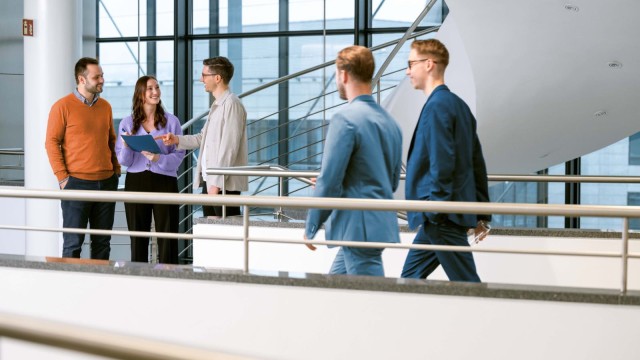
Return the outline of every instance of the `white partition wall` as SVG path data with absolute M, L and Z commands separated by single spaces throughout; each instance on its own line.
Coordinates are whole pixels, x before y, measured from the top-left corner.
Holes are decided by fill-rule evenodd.
M 0 267 L 0 312 L 8 312 L 148 338 L 157 340 L 267 359 L 536 359 L 637 359 L 638 324 L 640 320 L 640 307 L 631 306 L 486 298 L 268 285 L 194 280 L 5 268 Z M 31 350 L 26 343 L 6 345 L 6 339 L 1 339 L 0 356 L 3 360 L 30 358 L 20 355 Z M 65 355 L 49 352 L 46 359 L 69 359 Z
M 474 253 L 479 275 L 484 283 L 494 283 L 576 287 L 610 289 L 620 289 L 622 278 L 622 260 L 618 258 L 487 253 Z M 319 273 L 327 273 L 337 250 L 321 246 L 313 253 L 303 245 L 260 243 L 250 243 L 249 267 L 252 272 L 263 272 L 271 273 L 279 271 Z M 486 240 L 475 246 L 479 249 L 495 248 L 518 251 L 520 250 L 592 252 L 601 252 L 620 253 L 622 248 L 620 239 L 549 237 L 551 236 L 510 236 L 490 235 Z M 243 269 L 243 244 L 239 241 L 224 241 L 199 239 L 194 241 L 194 265 L 215 268 Z M 302 239 L 303 229 L 260 227 L 251 227 L 249 236 L 273 239 Z M 386 277 L 399 277 L 408 250 L 386 249 L 383 254 Z M 243 233 L 240 226 L 204 224 L 199 224 L 194 227 L 194 235 L 207 235 L 241 237 Z M 640 259 L 629 259 L 628 289 L 640 290 Z M 448 280 L 444 272 L 440 266 L 428 279 L 434 280 Z M 401 233 L 401 243 L 411 244 L 414 237 L 414 233 Z M 634 252 L 640 251 L 640 241 L 631 239 L 629 251 Z M 319 232 L 316 240 L 324 240 L 324 232 Z

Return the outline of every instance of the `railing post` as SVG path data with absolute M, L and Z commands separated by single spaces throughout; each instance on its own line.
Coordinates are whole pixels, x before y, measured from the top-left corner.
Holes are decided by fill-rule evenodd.
M 249 235 L 249 206 L 243 204 L 243 240 L 244 252 L 243 271 L 246 275 L 248 273 L 249 265 L 249 243 L 248 239 Z
M 381 100 L 381 81 L 382 80 L 378 79 L 377 84 L 377 102 L 380 106 Z
M 226 177 L 227 176 L 223 175 L 223 180 L 221 193 L 220 195 L 224 196 L 226 192 Z M 226 206 L 224 203 L 222 206 L 222 219 L 225 219 L 226 217 Z
M 627 291 L 628 273 L 628 257 L 629 227 L 629 219 L 626 217 L 623 218 L 622 241 L 622 284 L 621 293 L 625 295 Z
M 283 177 L 279 176 L 278 177 L 278 196 L 280 197 L 284 196 L 284 184 Z M 283 214 L 283 210 L 282 206 L 279 206 L 277 211 L 275 215 L 276 219 L 281 220 L 281 218 Z

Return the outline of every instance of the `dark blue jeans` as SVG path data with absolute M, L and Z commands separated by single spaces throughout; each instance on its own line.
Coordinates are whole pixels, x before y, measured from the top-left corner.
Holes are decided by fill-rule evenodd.
M 89 223 L 90 229 L 98 229 L 111 230 L 114 222 L 115 203 L 111 202 L 72 201 L 62 200 L 61 204 L 63 215 L 63 228 L 73 228 L 86 229 Z M 64 189 L 65 190 L 93 190 L 116 191 L 118 184 L 118 177 L 114 174 L 112 177 L 102 180 L 92 181 L 70 177 Z M 111 235 L 90 235 L 91 241 L 91 258 L 109 260 Z M 64 244 L 62 256 L 67 257 L 80 258 L 81 248 L 85 238 L 85 234 L 63 233 Z
M 450 281 L 481 282 L 477 273 L 472 253 L 466 252 L 435 251 L 427 250 L 410 250 L 405 261 L 401 277 L 406 278 L 417 278 L 424 279 L 430 274 L 441 264 Z M 469 246 L 465 228 L 457 225 L 450 221 L 440 224 L 435 224 L 426 222 L 418 231 L 412 244 L 465 246 Z

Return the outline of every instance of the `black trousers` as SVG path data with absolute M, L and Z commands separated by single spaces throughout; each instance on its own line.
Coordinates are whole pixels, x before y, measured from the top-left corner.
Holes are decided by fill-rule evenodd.
M 125 203 L 126 217 L 129 231 L 150 231 L 152 216 L 155 221 L 155 231 L 160 232 L 170 232 L 177 233 L 179 229 L 179 205 Z M 125 181 L 125 191 L 144 192 L 178 193 L 177 178 L 147 171 L 137 173 L 127 173 Z M 178 240 L 158 238 L 158 255 L 160 263 L 171 264 L 178 264 Z M 131 237 L 131 261 L 138 262 L 149 262 L 148 248 L 149 242 L 149 237 Z
M 203 212 L 203 216 L 217 216 L 222 217 L 222 206 L 206 206 L 202 205 Z M 226 206 L 226 216 L 236 216 L 241 214 L 240 207 Z M 242 193 L 239 191 L 225 191 L 224 194 L 227 195 L 239 195 Z M 202 182 L 202 194 L 208 194 L 206 182 Z

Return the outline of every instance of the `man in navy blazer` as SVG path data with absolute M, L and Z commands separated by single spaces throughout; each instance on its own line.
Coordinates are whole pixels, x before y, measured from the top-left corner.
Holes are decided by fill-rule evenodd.
M 476 129 L 476 120 L 465 102 L 450 91 L 444 83 L 444 73 L 449 61 L 449 52 L 438 39 L 417 40 L 412 43 L 406 72 L 415 88 L 424 91 L 428 98 L 422 110 L 412 138 L 408 154 L 405 196 L 407 200 L 489 202 L 486 167 Z M 476 228 L 476 233 L 488 227 L 489 215 L 457 214 L 426 212 L 408 213 L 410 228 L 420 227 L 413 243 L 461 246 L 468 246 L 467 229 Z M 451 281 L 481 282 L 476 270 L 472 253 L 443 251 L 409 250 L 402 273 L 403 278 L 425 278 L 441 265 Z
M 392 117 L 375 102 L 371 95 L 371 82 L 375 66 L 371 50 L 361 46 L 351 46 L 340 51 L 336 60 L 336 82 L 341 99 L 350 101 L 347 105 L 332 118 L 326 138 L 320 174 L 316 183 L 314 197 L 391 199 L 398 186 L 401 171 L 402 137 L 400 128 Z M 306 220 L 305 239 L 313 239 L 321 225 L 325 223 L 325 238 L 329 240 L 399 243 L 397 213 L 387 211 L 334 210 L 310 209 Z M 341 247 L 330 270 L 331 274 L 384 276 L 381 254 L 384 249 L 376 248 Z M 310 243 L 306 246 L 315 251 L 314 246 Z

